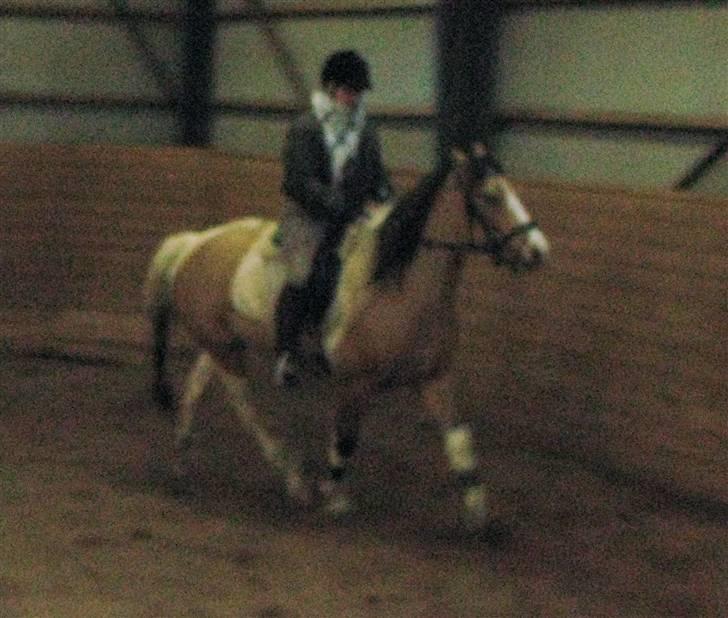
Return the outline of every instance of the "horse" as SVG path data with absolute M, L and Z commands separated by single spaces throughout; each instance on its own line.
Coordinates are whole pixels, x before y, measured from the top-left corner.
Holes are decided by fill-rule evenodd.
M 266 381 L 272 385 L 275 300 L 282 286 L 284 267 L 276 246 L 277 221 L 250 216 L 206 230 L 176 233 L 163 241 L 153 257 L 146 281 L 147 306 L 153 326 L 156 390 L 161 404 L 172 402 L 165 364 L 171 324 L 182 323 L 199 352 L 186 378 L 176 420 L 174 469 L 181 480 L 189 473 L 193 423 L 196 406 L 212 379 L 218 379 L 242 424 L 256 440 L 267 460 L 282 479 L 291 500 L 339 517 L 355 511 L 350 464 L 359 443 L 362 420 L 373 399 L 408 384 L 420 396 L 425 412 L 435 420 L 442 436 L 444 455 L 458 488 L 460 521 L 467 530 L 485 530 L 499 519 L 481 477 L 471 426 L 456 413 L 454 351 L 457 342 L 456 295 L 467 255 L 477 252 L 492 256 L 494 262 L 520 272 L 544 265 L 550 250 L 548 240 L 521 201 L 497 162 L 483 145 L 476 144 L 466 149 L 454 149 L 435 170 L 388 206 L 370 209 L 364 223 L 352 225 L 341 247 L 344 264 L 334 299 L 314 340 L 321 342 L 330 371 L 311 376 L 298 389 L 274 389 L 283 402 L 285 414 L 266 414 L 266 402 L 258 387 Z M 314 480 L 305 472 L 301 453 L 281 434 L 292 417 L 303 419 L 306 413 L 323 421 L 321 452 L 322 470 Z

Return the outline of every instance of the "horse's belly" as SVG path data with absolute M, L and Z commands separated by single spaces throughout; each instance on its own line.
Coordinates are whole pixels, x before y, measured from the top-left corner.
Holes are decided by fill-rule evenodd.
M 193 338 L 208 343 L 212 341 L 225 341 L 233 337 L 228 317 L 231 311 L 231 283 L 239 264 L 259 234 L 263 221 L 258 219 L 236 221 L 196 249 L 179 268 L 174 285 L 174 295 L 177 314 Z

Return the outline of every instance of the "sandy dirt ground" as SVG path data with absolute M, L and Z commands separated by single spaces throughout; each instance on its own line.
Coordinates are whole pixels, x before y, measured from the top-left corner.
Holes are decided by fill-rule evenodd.
M 150 401 L 148 368 L 134 364 L 100 364 L 3 356 L 0 374 L 0 617 L 214 617 L 289 618 L 565 616 L 728 616 L 728 524 L 721 513 L 681 502 L 638 483 L 584 469 L 577 462 L 543 452 L 507 448 L 509 436 L 499 436 L 496 447 L 482 434 L 480 450 L 486 477 L 513 529 L 512 542 L 499 548 L 457 532 L 455 492 L 448 481 L 435 428 L 408 415 L 407 394 L 399 395 L 395 405 L 379 407 L 365 424 L 363 445 L 353 464 L 359 512 L 346 523 L 333 523 L 317 512 L 303 512 L 289 505 L 280 485 L 214 390 L 204 399 L 195 448 L 196 461 L 189 491 L 179 495 L 170 484 L 172 422 Z

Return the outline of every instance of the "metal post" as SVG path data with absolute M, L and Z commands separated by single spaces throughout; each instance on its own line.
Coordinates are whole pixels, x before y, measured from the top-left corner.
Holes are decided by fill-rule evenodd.
M 135 18 L 127 0 L 109 0 L 115 14 L 125 25 L 128 35 L 137 48 L 142 60 L 154 79 L 161 93 L 171 102 L 176 102 L 179 96 L 178 87 L 175 75 L 166 62 L 162 60 L 148 40 L 146 35 L 140 24 L 140 20 Z
M 687 175 L 680 180 L 674 187 L 675 190 L 686 190 L 691 189 L 723 158 L 728 154 L 728 139 L 724 139 L 713 147 L 708 153 L 697 162 Z
M 278 33 L 275 28 L 269 11 L 261 0 L 244 0 L 249 10 L 256 20 L 276 60 L 286 76 L 300 105 L 307 107 L 309 96 L 309 88 L 303 75 L 297 65 L 295 59 L 290 50 Z
M 182 96 L 179 105 L 182 135 L 183 145 L 204 147 L 211 144 L 213 116 L 213 57 L 214 49 L 216 4 L 215 0 L 187 0 L 184 24 L 184 60 Z
M 502 20 L 503 8 L 500 1 L 478 0 L 439 0 L 437 13 L 438 65 L 438 126 L 440 155 L 445 155 L 453 145 L 465 146 L 474 141 L 488 142 L 492 131 L 491 123 L 497 64 L 498 40 Z

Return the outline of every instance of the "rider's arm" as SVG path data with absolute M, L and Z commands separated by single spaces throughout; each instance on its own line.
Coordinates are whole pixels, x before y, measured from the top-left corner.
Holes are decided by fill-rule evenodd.
M 371 126 L 367 126 L 362 133 L 357 160 L 358 165 L 345 167 L 342 185 L 347 204 L 359 209 L 365 203 L 382 203 L 391 199 L 393 192 L 388 174 L 383 164 L 379 139 L 377 133 Z
M 343 197 L 342 192 L 320 181 L 317 167 L 321 160 L 319 136 L 305 125 L 294 123 L 288 133 L 283 154 L 284 177 L 283 182 L 283 190 L 286 195 L 300 205 L 315 221 L 334 221 L 343 211 Z

